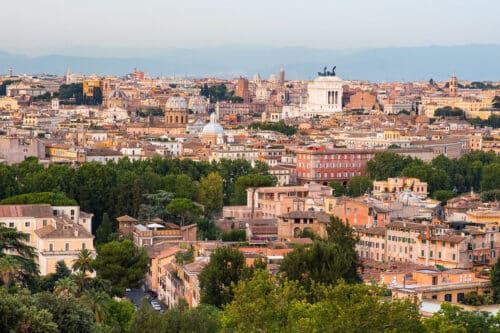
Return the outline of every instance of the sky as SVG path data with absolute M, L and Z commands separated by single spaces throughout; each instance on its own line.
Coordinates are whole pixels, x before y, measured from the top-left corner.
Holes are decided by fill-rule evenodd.
M 492 0 L 261 0 L 61 0 L 16 0 L 2 2 L 0 12 L 0 50 L 20 52 L 29 54 L 62 53 L 82 47 L 95 48 L 193 48 L 214 47 L 227 45 L 293 46 L 334 49 L 371 48 L 410 46 L 478 44 L 500 44 L 500 1 Z

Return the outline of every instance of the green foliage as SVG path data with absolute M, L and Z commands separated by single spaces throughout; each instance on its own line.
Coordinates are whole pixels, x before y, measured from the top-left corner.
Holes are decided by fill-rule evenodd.
M 219 308 L 231 301 L 233 296 L 233 285 L 239 281 L 245 268 L 245 262 L 243 254 L 237 249 L 229 247 L 219 247 L 211 254 L 209 263 L 199 275 L 201 294 L 201 302 L 219 307 Z
M 487 119 L 483 120 L 478 117 L 470 119 L 467 119 L 470 123 L 476 126 L 481 127 L 490 127 L 494 129 L 500 128 L 500 116 L 495 114 L 491 114 Z M 500 109 L 500 102 L 496 102 L 498 103 L 496 107 L 496 108 Z
M 144 249 L 136 247 L 131 240 L 125 240 L 121 241 L 112 241 L 105 244 L 98 248 L 98 253 L 93 265 L 99 277 L 110 281 L 114 287 L 123 289 L 137 285 L 147 272 L 149 259 Z
M 452 191 L 448 190 L 438 190 L 433 193 L 433 198 L 442 202 L 445 202 L 452 198 L 456 196 L 456 193 Z
M 83 87 L 83 83 L 75 83 L 71 84 L 62 84 L 59 88 L 58 95 L 61 100 L 61 104 L 66 104 L 70 103 L 79 105 L 84 104 Z
M 35 261 L 36 256 L 34 248 L 27 244 L 28 240 L 28 235 L 13 228 L 6 227 L 0 224 L 0 282 L 5 285 L 8 286 L 15 282 L 21 282 L 27 285 L 31 278 L 38 276 L 38 267 Z
M 436 168 L 429 164 L 426 164 L 420 161 L 414 162 L 401 171 L 401 176 L 418 178 L 422 181 L 427 182 L 428 186 L 428 190 L 431 194 L 439 190 L 447 190 L 451 188 L 449 181 L 447 171 Z
M 256 129 L 268 131 L 272 131 L 279 132 L 283 134 L 288 136 L 292 136 L 296 134 L 298 132 L 298 128 L 294 126 L 291 126 L 287 125 L 282 121 L 278 122 L 258 122 L 250 124 L 249 127 L 251 129 Z
M 265 271 L 257 271 L 251 279 L 240 281 L 236 287 L 234 299 L 224 310 L 222 316 L 223 332 L 390 332 L 416 332 L 423 331 L 417 306 L 409 301 L 384 301 L 382 289 L 361 284 L 349 285 L 342 282 L 335 287 L 331 286 L 316 285 L 314 289 L 314 295 L 310 295 L 295 281 L 286 280 L 281 282 Z M 308 300 L 315 299 L 314 303 Z
M 250 174 L 248 175 L 244 175 L 237 178 L 234 185 L 234 190 L 230 202 L 233 205 L 247 205 L 247 194 L 246 190 L 251 187 L 255 187 L 276 186 L 276 179 L 274 176 L 257 174 Z
M 484 166 L 482 172 L 481 187 L 481 191 L 497 190 L 500 189 L 500 162 L 497 162 Z
M 0 287 L 0 312 L 1 316 L 0 325 L 0 332 L 23 332 L 46 333 L 58 332 L 57 325 L 54 321 L 51 313 L 47 310 L 39 307 L 35 299 L 27 292 L 23 290 L 16 294 L 8 293 L 5 288 Z
M 179 220 L 179 224 L 182 226 L 188 225 L 195 221 L 195 220 L 201 213 L 201 209 L 192 202 L 192 200 L 184 198 L 174 198 L 166 207 L 167 211 L 175 216 Z
M 222 233 L 221 237 L 222 241 L 233 242 L 242 242 L 246 240 L 246 234 L 245 230 L 241 229 L 232 229 L 232 230 Z
M 52 164 L 45 168 L 39 164 L 37 158 L 28 158 L 24 161 L 12 166 L 0 165 L 0 200 L 19 194 L 43 192 L 63 193 L 67 197 L 78 202 L 82 210 L 94 214 L 93 225 L 95 233 L 100 224 L 103 214 L 107 213 L 112 221 L 118 216 L 126 214 L 144 219 L 159 217 L 165 219 L 169 217 L 165 208 L 172 198 L 185 198 L 198 201 L 200 196 L 210 204 L 208 214 L 219 211 L 222 207 L 221 196 L 225 204 L 229 203 L 237 178 L 243 175 L 254 174 L 269 175 L 266 164 L 258 163 L 253 168 L 247 160 L 225 160 L 211 163 L 194 161 L 186 159 L 166 159 L 157 157 L 149 160 L 139 161 L 131 161 L 126 158 L 105 164 L 93 163 L 86 163 L 76 168 L 69 165 Z M 199 190 L 198 185 L 201 179 L 205 179 L 212 171 L 222 176 L 222 196 L 219 187 L 208 189 L 209 183 Z
M 41 290 L 52 292 L 57 281 L 71 276 L 71 271 L 67 266 L 64 261 L 58 261 L 56 264 L 56 268 L 55 272 L 47 275 L 41 278 L 40 285 Z
M 330 285 L 336 285 L 341 278 L 350 283 L 361 281 L 358 271 L 360 265 L 358 256 L 355 247 L 357 240 L 354 236 L 351 229 L 348 225 L 344 225 L 339 218 L 332 217 L 329 226 L 327 227 L 328 237 L 326 240 L 315 240 L 312 245 L 302 246 L 298 247 L 286 256 L 280 266 L 280 272 L 285 279 L 297 281 L 309 291 L 315 283 L 322 283 Z
M 202 304 L 195 308 L 189 309 L 186 303 L 181 300 L 178 305 L 167 311 L 163 314 L 153 310 L 149 304 L 145 301 L 143 303 L 135 314 L 130 327 L 130 333 L 139 333 L 146 332 L 159 333 L 163 332 L 182 333 L 212 333 L 219 332 L 220 328 L 219 310 L 212 306 Z
M 132 319 L 135 313 L 135 307 L 130 301 L 126 300 L 122 300 L 118 301 L 113 299 L 109 299 L 107 306 L 106 305 L 108 314 L 106 322 L 109 326 L 114 327 L 119 327 L 120 332 L 128 332 Z
M 493 297 L 493 302 L 496 304 L 500 303 L 500 258 L 495 264 L 491 272 L 490 278 Z
M 464 118 L 465 114 L 463 110 L 459 108 L 447 106 L 444 107 L 440 108 L 439 108 L 435 110 L 434 115 L 436 117 L 459 117 Z
M 491 299 L 489 295 L 481 294 L 476 293 L 478 292 L 473 291 L 465 294 L 462 303 L 467 305 L 476 306 L 486 305 L 491 303 Z
M 199 201 L 204 207 L 205 212 L 208 214 L 213 214 L 221 211 L 223 206 L 224 199 L 223 188 L 223 179 L 218 173 L 214 172 L 201 179 L 199 189 L 198 197 Z
M 500 200 L 500 189 L 493 189 L 495 190 L 490 190 L 482 192 L 481 193 L 481 199 L 483 202 L 496 201 Z
M 227 88 L 225 84 L 213 85 L 209 87 L 206 83 L 201 88 L 200 95 L 206 97 L 210 98 L 210 100 L 215 101 L 223 101 L 225 100 L 237 103 L 243 102 L 242 98 L 238 96 L 234 96 L 234 91 L 228 92 Z
M 347 189 L 339 182 L 338 182 L 333 181 L 329 183 L 329 185 L 333 190 L 333 194 L 335 197 L 339 197 L 347 194 Z
M 192 246 L 186 251 L 187 250 L 182 250 L 176 253 L 175 256 L 176 262 L 181 265 L 193 262 L 194 258 L 194 249 Z
M 16 180 L 16 176 L 13 168 L 4 164 L 0 164 L 0 199 L 6 198 L 16 194 L 19 190 L 18 182 Z
M 362 195 L 372 190 L 373 186 L 373 181 L 371 181 L 368 177 L 364 176 L 355 176 L 350 179 L 350 180 L 347 185 L 347 194 L 351 197 L 357 197 Z
M 199 240 L 213 240 L 217 239 L 218 231 L 218 230 L 213 220 L 209 219 L 205 217 L 202 217 L 196 220 L 197 228 L 197 236 Z
M 87 272 L 91 273 L 95 270 L 93 266 L 94 260 L 92 256 L 92 253 L 87 249 L 82 249 L 78 255 L 77 259 L 74 261 L 73 266 L 73 270 L 81 272 L 84 276 Z
M 423 320 L 424 326 L 428 332 L 437 332 L 441 333 L 454 332 L 472 333 L 481 332 L 498 332 L 499 315 L 492 316 L 486 312 L 480 312 L 476 311 L 472 312 L 464 311 L 460 307 L 446 303 L 441 303 L 441 309 L 431 317 Z
M 404 157 L 395 153 L 389 152 L 380 152 L 382 153 L 377 153 L 373 159 L 367 162 L 367 171 L 370 178 L 376 180 L 386 180 L 387 178 L 399 176 L 402 171 L 411 163 L 414 161 L 411 157 Z
M 95 326 L 95 319 L 93 313 L 77 299 L 73 297 L 58 297 L 53 294 L 44 292 L 34 295 L 34 297 L 39 307 L 48 311 L 52 314 L 53 320 L 57 325 L 60 332 L 83 332 L 81 333 L 92 332 Z
M 36 192 L 34 193 L 21 194 L 6 198 L 1 201 L 0 200 L 0 204 L 49 204 L 53 206 L 72 206 L 77 205 L 77 202 L 73 199 L 68 198 L 64 193 L 58 192 L 57 193 L 51 192 Z
M 97 245 L 105 243 L 111 240 L 113 232 L 113 229 L 112 224 L 107 213 L 104 213 L 101 222 L 100 226 L 97 228 L 95 241 Z

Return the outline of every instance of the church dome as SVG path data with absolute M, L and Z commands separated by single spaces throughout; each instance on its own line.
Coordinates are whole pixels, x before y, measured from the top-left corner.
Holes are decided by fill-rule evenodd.
M 215 135 L 219 136 L 220 135 L 224 135 L 224 130 L 222 126 L 216 121 L 216 113 L 212 113 L 210 116 L 210 122 L 204 126 L 202 131 L 202 135 Z
M 209 135 L 222 135 L 224 134 L 224 130 L 222 126 L 220 124 L 215 122 L 216 123 L 209 123 L 204 126 L 202 132 L 202 134 Z
M 167 101 L 165 105 L 165 108 L 168 109 L 186 109 L 188 108 L 188 104 L 186 100 L 182 97 L 170 97 Z

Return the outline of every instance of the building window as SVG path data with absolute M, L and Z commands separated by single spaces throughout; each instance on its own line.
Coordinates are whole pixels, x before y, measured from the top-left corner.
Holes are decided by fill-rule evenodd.
M 444 299 L 446 302 L 452 302 L 452 294 L 445 294 Z
M 53 250 L 53 245 L 51 242 L 49 245 L 49 251 L 52 252 Z
M 65 243 L 65 251 L 69 251 L 69 243 Z
M 9 222 L 9 226 L 10 228 L 14 228 L 15 226 L 14 222 Z
M 86 249 L 86 243 L 82 243 L 82 248 L 81 246 L 82 250 Z
M 30 222 L 25 222 L 25 227 L 28 228 L 30 227 Z
M 47 220 L 43 220 L 43 225 L 44 227 L 47 226 Z

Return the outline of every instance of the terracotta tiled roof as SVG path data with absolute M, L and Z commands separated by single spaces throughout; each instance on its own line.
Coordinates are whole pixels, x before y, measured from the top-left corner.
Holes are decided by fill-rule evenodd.
M 132 217 L 127 215 L 123 215 L 123 216 L 118 217 L 115 219 L 119 222 L 137 222 L 137 219 L 136 219 Z
M 83 239 L 94 238 L 94 236 L 90 233 L 82 226 L 78 224 L 74 223 L 71 225 L 69 224 L 57 223 L 57 228 L 51 225 L 35 230 L 35 232 L 39 238 L 45 239 L 49 239 L 70 238 Z
M 37 204 L 33 205 L 0 205 L 0 217 L 33 217 L 38 218 L 49 217 L 53 217 L 53 214 L 51 206 L 47 204 Z

